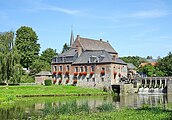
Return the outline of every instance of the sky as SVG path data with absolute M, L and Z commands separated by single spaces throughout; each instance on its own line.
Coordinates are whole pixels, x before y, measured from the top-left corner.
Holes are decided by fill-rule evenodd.
M 69 43 L 70 38 L 71 30 L 73 30 L 74 36 L 80 35 L 82 37 L 96 39 L 102 39 L 109 42 L 119 54 L 120 57 L 127 56 L 139 56 L 144 57 L 149 56 L 153 56 L 153 58 L 157 58 L 159 56 L 163 57 L 167 55 L 172 49 L 172 0 L 0 0 L 0 32 L 10 31 L 14 31 L 14 32 L 22 26 L 27 26 L 32 28 L 36 33 L 39 39 L 38 42 L 41 46 L 41 51 L 50 48 L 57 49 L 57 52 L 61 52 L 63 47 L 64 43 Z

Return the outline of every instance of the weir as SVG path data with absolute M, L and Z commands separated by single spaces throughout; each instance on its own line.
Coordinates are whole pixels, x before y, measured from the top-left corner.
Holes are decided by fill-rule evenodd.
M 170 77 L 146 77 L 141 80 L 141 84 L 138 90 L 138 94 L 160 94 L 167 93 L 171 94 L 170 89 L 168 93 L 168 89 L 172 86 L 171 82 L 172 78 Z
M 120 95 L 131 94 L 135 93 L 142 94 L 162 94 L 166 93 L 168 94 L 172 94 L 172 77 L 146 77 L 142 78 L 137 78 L 130 80 L 128 79 L 124 81 L 122 81 L 117 84 L 112 85 L 112 88 L 113 92 L 114 92 Z

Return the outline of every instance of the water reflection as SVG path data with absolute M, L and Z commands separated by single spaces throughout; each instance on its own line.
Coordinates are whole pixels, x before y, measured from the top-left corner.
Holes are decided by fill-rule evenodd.
M 115 105 L 117 108 L 126 107 L 132 107 L 136 108 L 140 107 L 144 104 L 147 104 L 153 107 L 154 106 L 158 106 L 156 105 L 163 104 L 165 105 L 169 102 L 167 101 L 172 102 L 172 96 L 168 95 L 169 96 L 165 95 L 138 95 L 137 94 L 133 95 L 121 96 L 113 97 L 113 101 Z
M 0 119 L 27 119 L 31 116 L 41 116 L 49 113 L 56 114 L 60 114 L 60 112 L 70 112 L 69 110 L 74 109 L 72 110 L 77 112 L 78 109 L 83 110 L 87 110 L 88 113 L 90 111 L 88 110 L 95 111 L 96 111 L 98 107 L 102 106 L 104 104 L 110 103 L 112 106 L 118 109 L 122 108 L 123 107 L 132 107 L 136 108 L 140 107 L 144 104 L 148 104 L 151 106 L 156 106 L 160 104 L 163 105 L 164 108 L 166 108 L 168 103 L 172 103 L 172 95 L 141 95 L 133 94 L 135 95 L 119 96 L 103 96 L 89 97 L 91 96 L 85 97 L 75 97 L 63 100 L 59 100 L 58 98 L 47 98 L 52 100 L 50 101 L 46 101 L 48 100 L 44 98 L 38 98 L 39 100 L 37 101 L 35 100 L 27 105 L 27 102 L 22 101 L 14 106 L 10 108 L 8 108 L 0 109 Z M 40 101 L 39 101 L 40 99 L 42 100 Z

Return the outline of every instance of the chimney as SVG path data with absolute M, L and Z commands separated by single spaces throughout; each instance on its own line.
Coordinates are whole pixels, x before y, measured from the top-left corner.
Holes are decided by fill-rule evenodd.
M 82 48 L 79 46 L 75 46 L 77 47 L 78 57 L 80 56 L 82 52 Z

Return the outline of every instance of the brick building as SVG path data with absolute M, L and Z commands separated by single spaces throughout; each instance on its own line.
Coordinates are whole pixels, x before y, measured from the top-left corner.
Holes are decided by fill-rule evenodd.
M 71 47 L 69 50 L 57 56 L 52 59 L 52 71 L 53 75 L 54 83 L 59 84 L 72 84 L 77 86 L 88 87 L 93 87 L 101 89 L 107 89 L 107 90 L 111 89 L 111 85 L 116 84 L 119 82 L 120 78 L 125 77 L 127 77 L 127 65 L 125 62 L 118 58 L 118 54 L 109 43 L 102 40 L 103 39 L 97 40 L 90 39 L 86 38 L 83 38 L 78 35 L 77 36 L 75 42 L 72 35 L 71 38 L 71 42 L 70 40 Z

